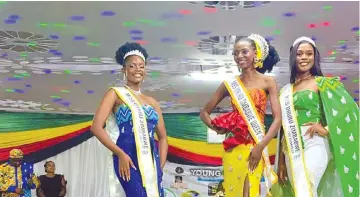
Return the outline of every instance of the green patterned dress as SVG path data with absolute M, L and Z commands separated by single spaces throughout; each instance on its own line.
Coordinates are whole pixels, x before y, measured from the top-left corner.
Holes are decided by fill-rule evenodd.
M 311 138 L 302 135 L 302 144 L 304 151 L 304 158 L 311 158 L 312 161 L 304 161 L 312 168 L 319 162 L 316 170 L 312 170 L 313 174 L 309 168 L 308 172 L 311 182 L 317 186 L 317 195 L 320 197 L 359 197 L 359 154 L 359 110 L 357 105 L 345 89 L 340 81 L 336 78 L 317 77 L 316 80 L 318 87 L 319 93 L 308 90 L 301 91 L 294 93 L 294 107 L 296 111 L 299 126 L 309 122 L 317 122 L 325 125 L 329 132 L 328 138 L 322 138 L 326 140 L 326 151 L 328 155 L 313 148 L 314 146 L 321 145 L 320 137 L 316 136 L 318 140 Z M 274 185 L 272 192 L 273 196 L 280 197 L 289 197 L 294 196 L 289 183 L 285 186 Z M 283 138 L 282 143 L 283 151 L 286 155 L 287 150 Z M 321 167 L 326 163 L 325 167 L 326 171 L 322 171 Z M 310 153 L 306 153 L 307 149 L 311 149 Z

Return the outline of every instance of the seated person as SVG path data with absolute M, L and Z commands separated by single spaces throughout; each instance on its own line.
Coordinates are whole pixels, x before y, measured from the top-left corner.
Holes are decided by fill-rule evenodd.
M 46 175 L 41 175 L 39 178 L 40 182 L 40 186 L 37 189 L 37 196 L 40 197 L 61 197 L 65 196 L 66 192 L 66 185 L 67 183 L 63 175 L 55 174 L 55 163 L 51 161 L 48 161 L 44 164 Z

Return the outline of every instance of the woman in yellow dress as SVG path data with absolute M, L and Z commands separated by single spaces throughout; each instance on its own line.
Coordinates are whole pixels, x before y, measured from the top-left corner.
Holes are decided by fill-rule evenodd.
M 227 134 L 226 140 L 223 143 L 225 151 L 223 157 L 225 195 L 228 197 L 255 197 L 260 196 L 260 180 L 264 171 L 267 188 L 277 181 L 277 176 L 271 169 L 268 155 L 267 146 L 271 140 L 277 133 L 281 125 L 281 113 L 276 82 L 272 77 L 264 75 L 266 71 L 270 72 L 275 64 L 280 60 L 275 48 L 271 46 L 264 38 L 255 34 L 253 34 L 248 37 L 236 38 L 233 50 L 234 59 L 241 71 L 241 75 L 223 82 L 201 112 L 200 117 L 205 124 L 219 134 Z M 227 96 L 230 96 L 234 111 L 223 114 L 211 121 L 210 114 L 215 107 Z M 272 112 L 274 119 L 266 135 L 264 128 L 264 120 L 268 95 L 270 98 Z

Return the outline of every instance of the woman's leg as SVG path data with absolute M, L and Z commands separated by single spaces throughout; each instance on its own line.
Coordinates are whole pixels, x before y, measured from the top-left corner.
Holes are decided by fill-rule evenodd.
M 313 197 L 317 197 L 317 189 L 321 180 L 322 176 L 323 176 L 329 162 L 329 159 L 327 151 L 325 147 L 326 146 L 319 145 L 315 145 L 306 149 L 304 153 L 306 166 L 308 170 L 308 173 L 311 183 L 313 187 Z
M 247 159 L 250 153 L 251 145 L 239 145 L 230 151 L 226 151 L 223 156 L 224 179 L 225 197 L 257 197 L 260 193 L 260 180 L 262 176 L 262 173 L 264 165 L 263 161 L 259 162 L 258 166 L 253 173 L 250 173 L 248 167 L 248 163 Z

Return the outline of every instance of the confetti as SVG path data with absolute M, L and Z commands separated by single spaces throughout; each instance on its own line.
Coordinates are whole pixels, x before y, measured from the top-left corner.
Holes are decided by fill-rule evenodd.
M 63 102 L 60 104 L 67 107 L 70 106 L 70 102 L 66 101 L 64 102 Z
M 130 30 L 129 33 L 132 34 L 140 34 L 144 33 L 140 30 L 135 30 L 137 29 L 133 30 Z
M 267 27 L 271 27 L 275 25 L 275 20 L 274 20 L 270 18 L 266 18 L 261 21 L 261 25 Z
M 87 45 L 90 46 L 95 47 L 99 47 L 100 45 L 100 43 L 96 42 L 88 42 Z
M 309 23 L 308 28 L 316 28 L 317 27 L 316 24 L 310 24 Z
M 192 13 L 192 11 L 190 10 L 183 9 L 179 10 L 179 13 L 183 15 L 188 15 Z
M 175 93 L 170 94 L 174 97 L 180 97 L 180 94 L 176 93 Z
M 6 24 L 15 24 L 17 21 L 13 19 L 5 19 L 4 22 Z
M 350 30 L 354 32 L 356 31 L 359 31 L 359 27 L 357 25 L 356 27 L 354 27 Z
M 81 81 L 77 80 L 75 80 L 74 83 L 77 84 L 81 84 Z
M 80 40 L 85 40 L 88 39 L 84 36 L 75 36 L 74 35 L 73 40 L 82 41 Z
M 209 13 L 216 13 L 217 11 L 218 10 L 214 7 L 210 7 L 206 6 L 204 9 L 204 12 Z
M 297 15 L 293 12 L 286 12 L 282 14 L 284 15 L 282 16 L 287 17 L 294 17 Z
M 139 40 L 143 40 L 143 38 L 141 37 L 131 37 L 131 39 L 135 41 Z
M 116 13 L 112 11 L 109 10 L 101 12 L 101 16 L 114 16 Z
M 130 21 L 125 21 L 127 22 L 123 22 L 123 26 L 128 27 L 135 26 L 136 24 L 136 22 Z
M 323 22 L 322 25 L 326 27 L 330 26 L 330 22 Z
M 138 40 L 135 42 L 141 45 L 149 44 L 148 43 L 148 41 L 144 40 Z
M 46 74 L 51 74 L 53 72 L 49 69 L 45 69 L 42 71 Z
M 281 31 L 277 29 L 278 30 L 274 30 L 274 34 L 276 35 L 280 35 L 281 33 Z
M 70 19 L 73 21 L 84 21 L 85 19 L 85 17 L 83 16 L 73 15 L 75 16 L 71 16 Z
M 87 94 L 93 94 L 95 92 L 92 90 L 87 90 Z
M 59 98 L 55 98 L 51 101 L 56 102 L 60 102 L 64 99 Z
M 323 6 L 323 10 L 328 11 L 332 10 L 332 6 L 328 5 L 329 6 Z
M 211 31 L 201 31 L 197 32 L 197 35 L 203 36 L 207 36 L 207 35 L 211 34 Z
M 49 38 L 53 40 L 55 40 L 59 39 L 59 36 L 57 35 L 50 35 Z

